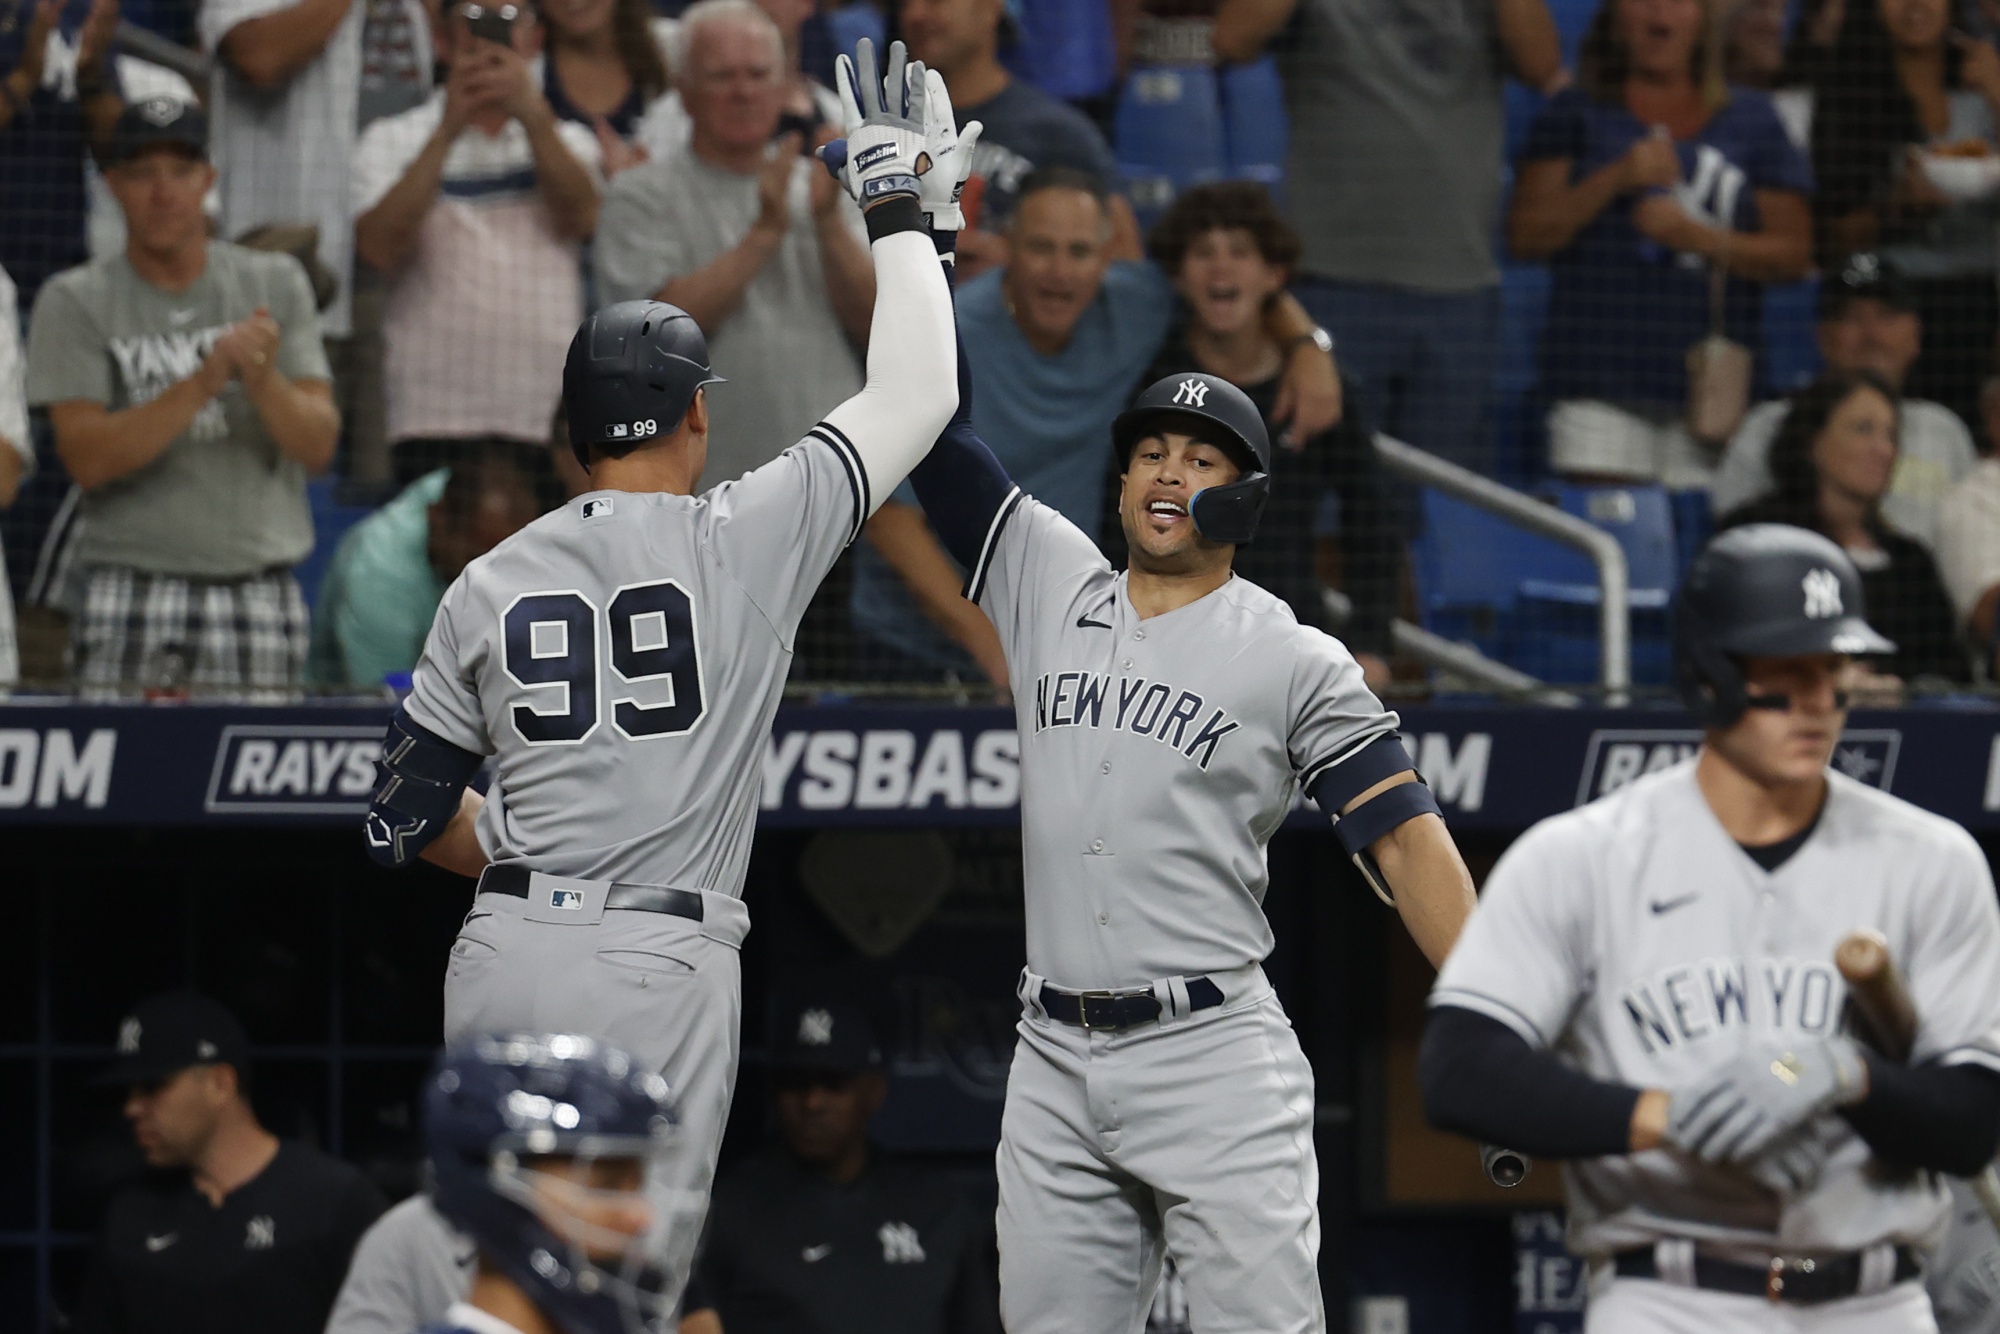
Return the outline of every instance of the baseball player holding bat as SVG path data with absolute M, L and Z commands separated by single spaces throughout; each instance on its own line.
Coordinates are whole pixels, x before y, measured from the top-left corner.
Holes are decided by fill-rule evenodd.
M 1973 1176 L 1992 1158 L 2000 1131 L 2000 910 L 1987 861 L 1964 829 L 1826 768 L 1846 721 L 1842 681 L 1852 656 L 1890 647 L 1864 618 L 1859 577 L 1843 550 L 1821 536 L 1781 525 L 1750 525 L 1718 536 L 1690 567 L 1676 612 L 1676 647 L 1681 695 L 1706 730 L 1697 757 L 1532 828 L 1503 855 L 1435 988 L 1419 1063 L 1426 1105 L 1435 1124 L 1568 1162 L 1570 1247 L 1593 1263 L 1587 1330 L 1637 1334 L 1779 1330 L 1835 1334 L 1914 1334 L 1936 1330 L 1918 1257 L 1942 1235 L 1951 1203 L 1934 1171 Z M 1843 1032 L 1845 981 L 1835 965 L 1836 945 L 1857 925 L 1878 931 L 1904 972 L 1915 1018 L 1907 1065 Z
M 996 623 L 1015 685 L 1021 749 L 1027 961 L 1020 988 L 1024 1013 L 1006 1095 L 998 1160 L 1001 1309 L 1009 1334 L 1137 1334 L 1168 1252 L 1185 1286 L 1193 1329 L 1266 1333 L 1325 1330 L 1317 1267 L 1318 1226 L 1312 1071 L 1260 965 L 1274 943 L 1263 911 L 1266 845 L 1302 788 L 1336 819 L 1335 832 L 1434 963 L 1444 958 L 1473 903 L 1469 878 L 1432 799 L 1351 655 L 1335 639 L 1299 624 L 1283 601 L 1231 574 L 1234 549 L 1252 539 L 1268 487 L 1269 444 L 1258 409 L 1229 381 L 1203 374 L 1174 375 L 1146 390 L 1113 427 L 1131 568 L 1115 572 L 1089 536 L 1015 487 L 969 425 L 969 387 L 961 365 L 960 412 L 912 479 L 930 522 L 970 575 L 967 593 Z
M 619 303 L 591 316 L 572 343 L 563 383 L 570 435 L 596 486 L 471 564 L 445 593 L 407 699 L 391 722 L 366 831 L 370 854 L 392 866 L 422 857 L 480 880 L 445 979 L 445 1039 L 492 1031 L 579 1032 L 621 1048 L 664 1077 L 675 1092 L 682 1148 L 660 1176 L 671 1195 L 654 1224 L 668 1235 L 667 1272 L 683 1276 L 700 1226 L 666 1214 L 704 1207 L 736 1072 L 740 1022 L 739 946 L 749 926 L 740 896 L 754 827 L 762 755 L 792 655 L 794 633 L 817 585 L 869 516 L 931 445 L 955 406 L 953 311 L 931 231 L 944 226 L 966 168 L 941 82 L 893 46 L 884 78 L 866 41 L 838 66 L 850 155 L 840 176 L 865 211 L 878 287 L 864 388 L 773 462 L 697 497 L 688 494 L 706 459 L 710 374 L 703 334 L 682 310 L 656 302 Z M 464 786 L 489 754 L 496 772 L 484 803 Z

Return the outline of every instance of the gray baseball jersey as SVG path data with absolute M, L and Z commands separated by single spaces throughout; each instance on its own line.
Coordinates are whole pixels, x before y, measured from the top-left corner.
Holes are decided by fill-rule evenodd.
M 1274 940 L 1260 905 L 1268 882 L 1266 847 L 1301 790 L 1395 731 L 1398 721 L 1364 685 L 1360 668 L 1338 640 L 1299 624 L 1283 601 L 1239 577 L 1182 609 L 1142 620 L 1126 594 L 1126 583 L 1087 536 L 1054 510 L 1018 493 L 998 510 L 968 590 L 999 628 L 1014 684 L 1020 741 L 1028 966 L 1060 986 L 1075 989 L 1130 988 L 1172 976 L 1222 972 L 1263 960 Z
M 1857 927 L 1881 930 L 1908 982 L 1921 1024 L 1911 1059 L 2000 1066 L 2000 914 L 1990 869 L 1972 837 L 1955 824 L 1832 772 L 1822 817 L 1798 853 L 1767 873 L 1732 840 L 1706 804 L 1690 760 L 1532 828 L 1504 854 L 1438 980 L 1430 1002 L 1484 1013 L 1599 1079 L 1649 1089 L 1681 1086 L 1762 1036 L 1831 1034 L 1840 1026 L 1845 987 L 1832 961 L 1837 942 Z M 1834 1152 L 1818 1184 L 1806 1194 L 1782 1200 L 1735 1171 L 1704 1165 L 1664 1149 L 1569 1164 L 1571 1248 L 1598 1256 L 1672 1236 L 1760 1255 L 1858 1250 L 1882 1242 L 1931 1245 L 1947 1222 L 1950 1196 L 1934 1177 L 1871 1175 L 1868 1148 L 1842 1120 L 1826 1117 Z
M 790 664 L 796 627 L 814 591 L 866 516 L 867 474 L 844 434 L 824 424 L 770 463 L 701 496 L 596 491 L 538 520 L 468 566 L 443 597 L 406 705 L 411 718 L 461 748 L 498 757 L 496 774 L 478 823 L 479 840 L 494 864 L 519 863 L 550 875 L 739 893 L 750 849 L 761 773 L 760 758 Z

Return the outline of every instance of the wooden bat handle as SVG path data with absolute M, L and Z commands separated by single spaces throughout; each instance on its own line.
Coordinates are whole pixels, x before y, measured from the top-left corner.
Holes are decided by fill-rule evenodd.
M 1914 1005 L 1881 933 L 1865 927 L 1848 934 L 1835 949 L 1835 965 L 1849 986 L 1849 998 L 1867 1039 L 1885 1056 L 1897 1062 L 1907 1061 L 1916 1037 L 1918 1020 Z

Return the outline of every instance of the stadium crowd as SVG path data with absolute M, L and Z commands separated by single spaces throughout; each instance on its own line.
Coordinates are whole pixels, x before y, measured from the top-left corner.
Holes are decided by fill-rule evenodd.
M 979 433 L 1020 486 L 1116 548 L 1109 425 L 1141 384 L 1197 368 L 1243 387 L 1280 443 L 1264 531 L 1238 569 L 1347 643 L 1378 690 L 1413 677 L 1391 630 L 1424 602 L 1410 555 L 1429 513 L 1373 448 L 1376 432 L 1549 498 L 1668 494 L 1683 551 L 1714 528 L 1772 519 L 1824 532 L 1854 556 L 1874 620 L 1898 647 L 1870 664 L 1878 699 L 2000 676 L 2000 230 L 2000 5 L 1895 0 L 1474 0 L 1442 9 L 1408 0 L 719 0 L 217 0 L 145 12 L 156 36 L 200 47 L 213 71 L 199 87 L 122 36 L 120 0 L 0 0 L 0 494 L 9 578 L 0 582 L 0 685 L 65 686 L 96 696 L 287 698 L 305 689 L 378 692 L 407 682 L 446 586 L 471 562 L 590 484 L 557 413 L 563 351 L 587 311 L 635 297 L 680 305 L 707 331 L 718 384 L 704 489 L 769 462 L 860 385 L 874 285 L 860 213 L 809 154 L 838 134 L 831 54 L 862 33 L 900 37 L 947 81 L 961 122 L 982 122 L 956 296 Z M 778 1056 L 770 1082 L 779 1142 L 721 1188 L 686 1332 L 782 1327 L 773 1311 L 896 1311 L 895 1329 L 996 1329 L 982 1233 L 956 1194 L 868 1147 L 885 1075 L 862 1020 L 816 1005 L 840 1039 Z M 262 1272 L 229 1291 L 273 1302 L 268 1329 L 391 1330 L 453 1298 L 454 1254 L 364 1231 L 413 1225 L 347 1169 L 269 1136 L 249 1112 L 242 1032 L 213 1005 L 167 998 L 111 1075 L 149 1160 L 190 1172 L 186 1190 L 122 1197 L 106 1224 L 82 1330 L 164 1329 L 144 1251 L 204 1196 L 256 1226 L 313 1197 L 311 1273 Z M 907 486 L 873 517 L 815 611 L 801 678 L 1007 688 L 999 641 Z M 937 1289 L 827 1298 L 767 1264 L 802 1209 L 851 1230 L 886 1195 L 935 1237 Z
M 1667 489 L 1685 552 L 1712 527 L 1779 514 L 1832 535 L 1856 556 L 1904 648 L 1876 667 L 1883 689 L 1990 676 L 2000 572 L 2000 467 L 1978 458 L 1994 396 L 1997 54 L 1983 7 L 1954 14 L 1946 0 L 1826 1 L 1793 18 L 1752 0 L 1611 0 L 1597 7 L 1501 0 L 1440 20 L 1402 4 L 1240 0 L 1066 5 L 949 0 L 819 7 L 808 0 L 708 0 L 669 15 L 640 0 L 422 4 L 414 0 L 219 0 L 145 15 L 165 36 L 197 42 L 214 70 L 200 89 L 123 39 L 117 0 L 22 0 L 0 40 L 5 316 L 0 327 L 0 471 L 30 679 L 97 692 L 284 694 L 306 687 L 376 690 L 410 670 L 440 591 L 464 564 L 588 482 L 553 423 L 562 348 L 587 309 L 640 296 L 682 305 L 709 331 L 720 377 L 706 488 L 770 460 L 858 384 L 873 283 L 858 213 L 808 155 L 836 134 L 830 53 L 860 31 L 893 32 L 946 77 L 961 119 L 983 122 L 959 293 L 982 435 L 1028 490 L 1103 536 L 1108 424 L 1139 384 L 1178 368 L 1206 368 L 1250 389 L 1283 439 L 1276 508 L 1244 571 L 1347 640 L 1379 687 L 1395 675 L 1391 622 L 1420 604 L 1408 552 L 1432 518 L 1375 459 L 1375 431 L 1532 491 Z M 908 492 L 883 508 L 820 601 L 800 677 L 1007 684 L 992 626 L 958 594 L 959 575 Z M 20 677 L 13 614 L 0 615 L 0 680 Z

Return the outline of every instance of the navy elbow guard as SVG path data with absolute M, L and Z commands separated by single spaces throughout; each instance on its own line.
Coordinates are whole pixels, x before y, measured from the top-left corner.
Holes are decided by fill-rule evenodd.
M 1393 891 L 1370 850 L 1375 841 L 1412 819 L 1424 814 L 1443 815 L 1434 795 L 1419 776 L 1415 781 L 1389 787 L 1345 815 L 1333 813 L 1335 834 L 1376 895 L 1386 904 L 1394 906 Z
M 385 735 L 382 758 L 377 762 L 379 779 L 363 829 L 369 855 L 378 863 L 393 868 L 405 867 L 442 833 L 459 806 L 461 792 L 479 769 L 484 757 L 450 743 L 411 720 L 400 706 Z

